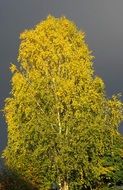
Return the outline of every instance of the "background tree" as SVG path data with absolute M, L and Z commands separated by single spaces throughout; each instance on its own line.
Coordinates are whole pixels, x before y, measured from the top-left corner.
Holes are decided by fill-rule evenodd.
M 12 81 L 12 88 L 10 97 L 6 99 L 5 112 L 6 121 L 8 126 L 8 143 L 3 155 L 4 155 L 7 165 L 18 173 L 24 178 L 39 189 L 44 190 L 48 189 L 53 182 L 59 184 L 62 190 L 88 188 L 94 186 L 97 182 L 101 180 L 102 176 L 107 175 L 117 170 L 116 165 L 111 164 L 105 159 L 109 156 L 112 160 L 116 153 L 120 155 L 121 148 L 116 148 L 116 139 L 119 144 L 120 138 L 117 128 L 123 118 L 123 105 L 117 96 L 113 96 L 110 100 L 106 97 L 104 83 L 99 77 L 95 76 L 92 61 L 93 57 L 84 39 L 85 35 L 77 29 L 75 25 L 64 17 L 56 18 L 49 16 L 47 19 L 40 23 L 33 29 L 27 30 L 20 35 L 21 42 L 19 50 L 18 62 L 21 64 L 17 67 L 12 64 L 11 69 L 13 74 Z

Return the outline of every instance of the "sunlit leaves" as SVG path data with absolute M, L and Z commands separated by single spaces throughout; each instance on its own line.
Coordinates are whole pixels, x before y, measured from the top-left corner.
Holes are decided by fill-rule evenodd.
M 105 86 L 103 82 L 99 77 L 95 76 L 92 61 L 93 57 L 85 41 L 85 35 L 71 22 L 64 17 L 58 18 L 50 16 L 48 18 L 34 27 L 34 29 L 27 30 L 20 35 L 21 42 L 19 50 L 18 60 L 20 64 L 19 69 L 14 65 L 10 66 L 13 74 L 11 96 L 6 100 L 5 109 L 6 120 L 8 127 L 8 144 L 4 152 L 4 156 L 9 167 L 14 169 L 39 189 L 47 189 L 53 181 L 60 183 L 64 186 L 64 182 L 68 184 L 70 189 L 78 189 L 82 186 L 86 187 L 91 186 L 101 179 L 101 175 L 105 175 L 112 172 L 115 169 L 113 165 L 106 165 L 106 156 L 111 156 L 116 153 L 115 145 L 119 138 L 119 134 L 117 128 L 123 118 L 123 106 L 117 96 L 113 96 L 109 101 L 105 94 Z

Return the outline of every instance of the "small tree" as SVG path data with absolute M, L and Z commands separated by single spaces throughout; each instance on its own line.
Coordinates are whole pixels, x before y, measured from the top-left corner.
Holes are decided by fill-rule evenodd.
M 85 41 L 83 33 L 77 29 L 75 25 L 64 17 L 56 18 L 49 16 L 46 20 L 39 24 L 33 29 L 27 30 L 20 35 L 21 42 L 19 52 L 18 60 L 20 64 L 18 68 L 14 65 L 10 66 L 13 74 L 11 96 L 6 99 L 5 110 L 5 115 L 8 127 L 8 143 L 4 153 L 6 164 L 13 169 L 39 189 L 44 190 L 48 189 L 53 182 L 59 184 L 62 190 L 87 188 L 91 187 L 99 181 L 103 175 L 108 174 L 117 169 L 113 165 L 108 164 L 106 157 L 110 156 L 112 159 L 116 151 L 116 139 L 120 138 L 117 128 L 123 118 L 123 105 L 116 95 L 109 99 L 106 97 L 104 83 L 99 77 L 95 76 L 92 61 L 93 57 Z M 119 148 L 117 152 L 121 149 Z

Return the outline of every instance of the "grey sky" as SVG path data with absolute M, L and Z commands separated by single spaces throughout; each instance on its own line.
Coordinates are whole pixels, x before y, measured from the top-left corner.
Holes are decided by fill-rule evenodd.
M 86 33 L 86 40 L 95 57 L 94 64 L 95 71 L 97 75 L 101 76 L 105 82 L 107 94 L 110 96 L 115 93 L 123 92 L 123 77 L 122 73 L 123 69 L 123 0 L 82 0 L 18 0 L 0 0 L 0 87 L 1 91 L 0 96 L 0 109 L 4 104 L 4 99 L 9 95 L 10 87 L 10 82 L 11 74 L 9 70 L 10 62 L 16 62 L 17 55 L 19 44 L 19 34 L 25 29 L 32 27 L 42 20 L 46 18 L 49 13 L 57 17 L 64 15 L 76 23 L 78 27 Z M 1 129 L 0 132 L 0 151 L 5 146 L 6 142 L 6 132 L 5 123 L 1 115 L 0 122 Z

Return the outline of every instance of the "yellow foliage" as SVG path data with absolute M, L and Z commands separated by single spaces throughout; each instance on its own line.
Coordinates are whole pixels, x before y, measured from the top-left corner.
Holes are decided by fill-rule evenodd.
M 18 68 L 13 64 L 11 70 L 13 74 L 12 81 L 12 87 L 11 96 L 6 100 L 5 109 L 5 115 L 8 128 L 8 144 L 4 152 L 4 156 L 8 165 L 13 169 L 20 173 L 40 189 L 45 189 L 49 188 L 49 182 L 56 180 L 61 182 L 64 179 L 69 179 L 71 188 L 73 183 L 87 186 L 91 180 L 99 179 L 101 175 L 105 175 L 113 170 L 112 166 L 105 167 L 105 156 L 115 154 L 114 143 L 118 137 L 117 127 L 123 119 L 123 105 L 117 96 L 113 96 L 111 100 L 107 98 L 105 92 L 105 85 L 101 78 L 94 75 L 93 62 L 93 57 L 85 41 L 85 34 L 77 29 L 74 23 L 64 17 L 58 18 L 50 16 L 47 19 L 37 25 L 33 29 L 25 30 L 20 36 L 21 43 L 19 50 L 18 61 L 20 65 Z M 77 176 L 75 180 L 71 177 L 73 170 Z

